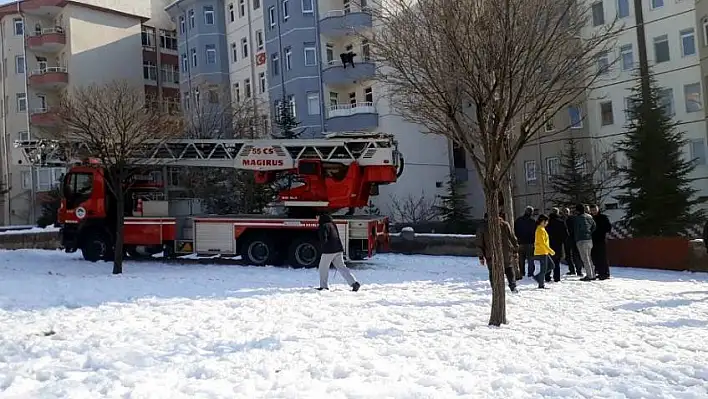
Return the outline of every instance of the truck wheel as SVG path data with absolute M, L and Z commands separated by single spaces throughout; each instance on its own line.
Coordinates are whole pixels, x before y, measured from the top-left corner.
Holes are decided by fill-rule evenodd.
M 249 238 L 248 241 L 243 244 L 241 248 L 241 253 L 242 259 L 250 265 L 259 266 L 273 265 L 277 257 L 275 246 L 272 240 L 264 236 Z
M 106 255 L 109 255 L 109 250 L 107 241 L 105 236 L 100 234 L 96 234 L 96 235 L 86 238 L 82 244 L 81 249 L 83 258 L 88 261 L 92 262 L 96 262 L 106 258 Z
M 288 250 L 288 263 L 294 268 L 313 268 L 318 266 L 320 255 L 320 251 L 316 240 L 312 238 L 301 238 L 295 240 L 290 246 Z

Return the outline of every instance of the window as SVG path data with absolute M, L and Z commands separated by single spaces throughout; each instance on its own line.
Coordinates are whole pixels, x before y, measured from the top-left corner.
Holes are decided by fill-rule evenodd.
M 571 106 L 568 108 L 570 123 L 570 128 L 575 129 L 582 128 L 582 116 L 580 107 L 576 106 Z
M 333 45 L 329 43 L 327 43 L 326 46 L 326 58 L 327 64 L 330 64 L 334 62 L 334 52 Z
M 371 57 L 370 45 L 367 39 L 363 39 L 365 40 L 362 40 L 362 57 L 363 61 L 370 61 Z
M 177 40 L 177 36 L 176 31 L 172 30 L 168 30 L 160 29 L 160 44 L 161 48 L 172 50 L 176 51 L 178 47 Z
M 651 8 L 653 9 L 660 8 L 664 6 L 664 0 L 651 0 Z
M 667 35 L 661 35 L 663 36 L 655 37 L 653 40 L 655 56 L 655 62 L 658 63 L 666 62 L 670 60 L 670 55 L 669 44 Z
M 260 8 L 260 0 L 253 0 L 253 9 L 256 10 Z
M 658 102 L 660 107 L 663 108 L 667 116 L 673 116 L 675 113 L 673 101 L 673 90 L 670 88 L 659 89 L 659 95 Z
M 246 99 L 251 98 L 252 94 L 251 86 L 251 82 L 250 79 L 245 79 L 244 82 L 244 94 Z
M 179 75 L 178 68 L 176 65 L 164 64 L 161 67 L 161 78 L 163 82 L 170 83 L 179 83 Z
M 216 50 L 216 46 L 212 44 L 208 44 L 210 45 L 206 45 L 206 64 L 216 64 L 217 53 Z
M 320 113 L 320 107 L 319 94 L 315 92 L 316 93 L 309 93 L 307 94 L 307 98 L 308 114 L 311 115 L 319 115 Z
M 237 103 L 241 101 L 240 94 L 240 90 L 239 83 L 234 83 L 233 86 L 233 91 L 235 100 Z
M 218 88 L 212 87 L 208 89 L 208 102 L 212 104 L 217 104 L 219 101 L 219 97 Z
M 288 103 L 290 107 L 291 116 L 296 117 L 296 106 L 295 99 L 293 95 L 289 95 L 291 96 L 288 96 Z
M 625 98 L 625 117 L 627 121 L 631 120 L 635 109 L 638 104 L 638 101 L 630 97 L 626 97 L 628 98 Z
M 184 105 L 183 106 L 185 110 L 189 110 L 190 108 L 190 96 L 189 92 L 184 92 L 182 97 Z
M 21 36 L 24 35 L 24 23 L 22 18 L 15 18 L 13 19 L 14 25 L 14 31 L 15 35 Z
M 21 171 L 21 188 L 24 190 L 30 190 L 32 186 L 32 181 L 31 172 L 29 171 Z
M 614 119 L 612 102 L 610 101 L 600 103 L 601 123 L 602 126 L 605 126 L 614 124 Z
M 682 52 L 682 56 L 686 57 L 687 56 L 691 56 L 696 54 L 695 32 L 693 28 L 689 28 L 681 31 L 680 33 Z
M 62 176 L 65 172 L 65 168 L 37 168 L 35 174 L 36 172 L 37 192 L 43 192 L 50 191 L 52 188 L 57 187 Z
M 287 21 L 288 18 L 289 20 L 289 0 L 282 0 L 282 7 L 283 17 L 283 21 Z
M 149 27 L 145 26 L 141 26 L 141 37 L 142 45 L 148 47 L 154 47 L 155 45 L 155 32 L 154 28 Z
M 265 93 L 267 89 L 266 79 L 265 72 L 261 72 L 258 76 L 259 76 L 259 81 L 260 93 Z
M 240 18 L 245 16 L 245 0 L 239 0 L 239 16 Z
M 292 52 L 291 48 L 286 48 L 285 51 L 285 66 L 286 70 L 291 70 L 292 68 Z
M 232 62 L 237 62 L 238 56 L 238 50 L 237 45 L 235 42 L 231 44 L 232 58 Z
M 529 161 L 524 161 L 524 166 L 526 182 L 528 183 L 537 181 L 536 166 L 536 162 L 533 160 Z
M 17 56 L 15 57 L 15 61 L 16 73 L 19 74 L 24 74 L 26 70 L 26 65 L 24 56 Z
M 305 13 L 311 13 L 314 11 L 313 8 L 313 0 L 302 0 L 302 12 Z
M 544 126 L 545 132 L 551 132 L 555 130 L 554 116 L 548 117 L 547 115 L 547 119 Z
M 625 18 L 629 16 L 630 12 L 629 0 L 617 0 L 617 13 L 619 18 Z
M 605 74 L 609 72 L 609 59 L 608 54 L 607 52 L 603 52 L 597 56 L 597 61 L 598 73 L 601 74 Z
M 183 34 L 186 32 L 185 19 L 183 16 L 180 16 L 179 19 L 180 33 Z
M 364 90 L 365 98 L 365 102 L 369 105 L 373 106 L 374 99 L 373 98 L 373 91 L 371 87 L 366 87 Z
M 271 63 L 272 75 L 276 77 L 279 73 L 279 57 L 277 53 L 273 53 L 271 56 Z
M 603 3 L 600 1 L 592 4 L 592 16 L 593 26 L 596 27 L 604 24 L 605 23 L 604 18 L 604 10 Z
M 453 165 L 455 169 L 467 169 L 466 164 L 466 152 L 459 144 L 453 143 L 452 150 L 453 161 Z
M 356 106 L 357 103 L 356 92 L 350 92 L 348 96 L 349 98 L 350 103 L 352 106 Z
M 195 106 L 199 106 L 200 104 L 200 92 L 199 88 L 194 88 L 194 100 Z
M 634 66 L 632 44 L 628 44 L 620 47 L 621 68 L 623 71 L 627 71 L 632 70 Z
M 349 14 L 351 11 L 351 7 L 350 0 L 343 0 L 343 10 L 344 14 Z
M 706 158 L 705 141 L 702 139 L 695 139 L 690 141 L 690 147 L 692 161 L 693 159 L 697 165 L 706 165 Z
M 276 24 L 275 12 L 275 8 L 274 6 L 270 6 L 268 10 L 268 17 L 270 28 L 271 30 L 275 28 Z
M 560 174 L 560 158 L 558 157 L 550 157 L 546 159 L 547 178 L 550 180 L 551 178 Z
M 204 12 L 205 24 L 208 25 L 214 25 L 215 21 L 215 17 L 214 8 L 213 6 L 204 6 L 203 10 Z
M 314 66 L 317 64 L 316 55 L 316 50 L 313 44 L 306 44 L 306 46 L 304 49 L 304 58 L 305 66 Z
M 26 93 L 17 93 L 16 96 L 17 112 L 26 112 L 27 110 L 27 100 Z
M 195 14 L 193 9 L 190 9 L 188 12 L 189 23 L 190 29 L 194 29 L 195 27 Z
M 234 22 L 235 20 L 235 15 L 233 2 L 228 5 L 228 10 L 230 22 Z
M 329 99 L 330 107 L 336 107 L 338 104 L 338 93 L 334 92 L 330 92 L 329 95 Z
M 703 26 L 704 46 L 708 46 L 708 18 L 705 18 L 701 21 L 703 21 Z
M 694 83 L 692 84 L 684 85 L 684 89 L 685 107 L 687 113 L 697 112 L 702 110 L 701 88 L 700 83 Z
M 242 56 L 244 59 L 247 58 L 249 53 L 248 48 L 248 43 L 246 38 L 242 38 L 241 41 Z
M 155 63 L 156 62 L 148 61 L 144 61 L 143 67 L 143 71 L 144 79 L 152 81 L 156 81 L 157 79 L 157 67 Z
M 264 40 L 263 31 L 261 30 L 257 30 L 255 35 L 256 35 L 257 50 L 261 52 L 264 48 Z
M 197 65 L 197 52 L 195 48 L 192 48 L 191 51 L 192 63 L 193 67 L 196 67 Z

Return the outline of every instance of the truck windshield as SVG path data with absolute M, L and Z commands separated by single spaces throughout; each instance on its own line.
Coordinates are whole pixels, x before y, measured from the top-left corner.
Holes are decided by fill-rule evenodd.
M 82 202 L 90 198 L 93 186 L 93 174 L 89 173 L 70 173 L 65 177 L 64 192 L 64 196 L 67 202 L 67 208 L 72 209 L 79 205 Z

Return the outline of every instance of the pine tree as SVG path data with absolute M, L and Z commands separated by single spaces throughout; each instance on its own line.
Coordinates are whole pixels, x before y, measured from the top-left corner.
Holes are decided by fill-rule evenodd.
M 600 202 L 601 192 L 604 188 L 601 182 L 597 182 L 594 175 L 594 169 L 589 168 L 585 158 L 581 152 L 577 142 L 572 137 L 567 142 L 565 150 L 561 153 L 559 165 L 559 173 L 553 176 L 550 181 L 551 188 L 555 193 L 554 203 L 559 206 L 572 208 L 577 204 L 588 204 Z
M 631 102 L 634 106 L 627 111 L 629 116 L 628 131 L 623 140 L 619 142 L 619 149 L 625 154 L 628 164 L 618 168 L 624 178 L 624 182 L 621 186 L 624 192 L 618 199 L 626 212 L 624 220 L 634 236 L 673 236 L 685 234 L 688 227 L 698 224 L 705 220 L 705 212 L 696 208 L 702 201 L 695 197 L 697 190 L 691 187 L 692 180 L 689 176 L 695 167 L 695 160 L 688 161 L 684 159 L 683 149 L 687 143 L 662 101 L 661 91 L 652 75 L 650 76 L 650 97 L 642 99 L 640 84 L 632 89 Z
M 277 115 L 274 123 L 277 128 L 278 132 L 271 135 L 275 138 L 282 139 L 291 139 L 298 138 L 302 132 L 295 132 L 300 123 L 296 118 L 287 100 L 284 98 L 276 109 Z
M 470 233 L 472 229 L 471 215 L 470 214 L 472 207 L 468 205 L 466 195 L 464 191 L 464 182 L 459 181 L 454 175 L 450 175 L 446 185 L 447 194 L 438 196 L 440 200 L 441 205 L 435 206 L 448 232 L 453 233 Z

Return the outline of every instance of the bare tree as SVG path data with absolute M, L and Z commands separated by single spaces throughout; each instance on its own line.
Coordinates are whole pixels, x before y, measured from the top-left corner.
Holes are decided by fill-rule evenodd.
M 390 196 L 389 214 L 394 223 L 405 223 L 416 224 L 429 222 L 437 219 L 439 215 L 438 204 L 439 206 L 437 197 L 427 198 L 424 192 L 417 196 L 410 194 L 406 197 L 400 198 L 394 195 Z
M 116 202 L 116 223 L 117 229 L 114 236 L 114 259 L 113 274 L 122 274 L 124 228 L 123 227 L 126 189 L 130 186 L 130 178 L 141 171 L 131 164 L 131 159 L 139 158 L 144 155 L 146 146 L 156 145 L 161 141 L 180 136 L 182 132 L 182 124 L 181 117 L 163 111 L 164 107 L 147 107 L 155 102 L 147 98 L 141 86 L 134 86 L 124 81 L 113 81 L 103 85 L 93 85 L 70 90 L 62 96 L 59 106 L 55 109 L 58 122 L 57 126 L 47 133 L 60 141 L 82 143 L 89 153 L 83 154 L 97 159 L 101 163 L 97 167 Z
M 384 65 L 378 77 L 386 88 L 392 108 L 409 121 L 423 125 L 430 133 L 445 136 L 464 149 L 472 158 L 484 189 L 487 212 L 492 215 L 498 214 L 500 192 L 518 152 L 531 137 L 542 134 L 545 123 L 556 113 L 575 103 L 606 71 L 597 68 L 599 55 L 610 54 L 618 30 L 613 22 L 594 28 L 589 26 L 590 6 L 583 2 L 550 0 L 423 0 L 412 2 L 405 0 L 387 0 L 371 8 L 378 27 L 370 34 L 359 32 L 369 40 L 374 57 Z M 492 304 L 489 325 L 507 323 L 499 225 L 491 223 L 489 231 L 492 244 Z

